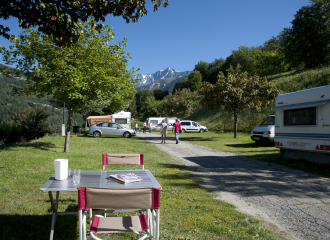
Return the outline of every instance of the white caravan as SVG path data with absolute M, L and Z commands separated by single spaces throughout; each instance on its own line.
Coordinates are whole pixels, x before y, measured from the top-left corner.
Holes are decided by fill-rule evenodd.
M 165 117 L 149 117 L 151 118 L 147 118 L 146 121 L 147 127 L 150 121 L 151 121 L 151 122 L 153 126 L 154 127 L 155 127 L 165 119 Z
M 257 145 L 261 145 L 261 143 L 272 143 L 274 142 L 275 132 L 275 115 L 269 115 L 261 124 L 256 126 L 251 132 L 251 139 L 256 142 Z
M 121 111 L 122 112 L 114 113 L 112 116 L 112 122 L 114 122 L 120 124 L 122 127 L 130 129 L 131 128 L 131 112 L 127 112 Z
M 275 146 L 281 150 L 281 157 L 285 154 L 287 150 L 296 150 L 330 154 L 330 85 L 296 92 L 279 95 L 276 99 L 275 104 L 275 133 Z
M 175 118 L 170 118 L 166 117 L 165 120 L 166 123 L 169 124 L 174 125 L 172 124 L 176 122 L 174 121 L 178 118 L 173 117 Z

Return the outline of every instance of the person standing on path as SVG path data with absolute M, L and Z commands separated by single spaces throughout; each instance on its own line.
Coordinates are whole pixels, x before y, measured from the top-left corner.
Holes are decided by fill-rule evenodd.
M 149 131 L 150 135 L 152 132 L 152 127 L 153 125 L 151 121 L 150 120 L 148 125 Z
M 165 120 L 162 120 L 161 128 L 160 131 L 162 135 L 162 141 L 161 143 L 165 142 L 163 143 L 165 143 L 167 131 L 168 127 L 166 123 L 165 124 Z
M 143 132 L 146 133 L 146 121 L 144 121 L 143 126 Z
M 178 119 L 176 119 L 176 121 L 173 125 L 172 131 L 173 133 L 173 129 L 174 129 L 176 141 L 176 144 L 180 143 L 179 142 L 179 134 L 182 130 L 181 124 L 180 124 Z
M 137 133 L 138 126 L 137 121 L 135 124 L 135 130 Z

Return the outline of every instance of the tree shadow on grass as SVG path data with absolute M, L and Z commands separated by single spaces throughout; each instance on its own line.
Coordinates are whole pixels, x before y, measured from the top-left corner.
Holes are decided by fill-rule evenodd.
M 180 135 L 180 139 L 183 141 L 192 141 L 190 142 L 198 141 L 202 142 L 209 141 L 217 141 L 217 139 L 221 138 L 219 137 L 195 137 L 197 136 L 188 137 Z
M 26 143 L 18 145 L 14 145 L 8 146 L 8 145 L 1 148 L 0 149 L 1 150 L 5 151 L 7 150 L 11 150 L 13 148 L 17 148 L 17 147 L 21 148 L 32 147 L 39 150 L 49 151 L 56 152 L 55 150 L 51 150 L 51 148 L 55 148 L 56 146 L 55 144 L 48 142 L 28 142 L 30 143 Z
M 50 235 L 52 215 L 29 215 L 7 214 L 0 214 L 0 223 L 2 231 L 1 231 L 0 239 L 12 239 L 10 240 L 19 239 L 49 239 Z M 59 224 L 60 229 L 58 230 L 55 224 L 54 239 L 59 239 L 63 240 L 70 239 L 78 239 L 78 233 L 77 229 L 78 221 L 78 215 L 61 215 L 56 217 Z M 73 211 L 70 206 L 66 211 Z M 75 208 L 77 212 L 77 205 Z
M 240 144 L 226 144 L 226 146 L 236 148 L 252 148 L 256 149 L 261 147 L 265 147 L 269 148 L 273 147 L 274 149 L 274 144 L 268 144 L 258 145 L 255 143 L 250 142 L 252 143 Z

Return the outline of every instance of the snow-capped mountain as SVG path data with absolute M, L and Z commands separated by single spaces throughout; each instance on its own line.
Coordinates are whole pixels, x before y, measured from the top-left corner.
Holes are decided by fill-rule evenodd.
M 192 71 L 187 71 L 181 72 L 175 69 L 167 68 L 164 70 L 160 70 L 158 71 L 153 74 L 149 74 L 145 75 L 141 74 L 137 74 L 136 76 L 139 80 L 137 84 L 137 87 L 139 87 L 143 86 L 147 84 L 150 84 L 160 79 L 173 78 L 177 78 L 185 76 L 191 72 Z

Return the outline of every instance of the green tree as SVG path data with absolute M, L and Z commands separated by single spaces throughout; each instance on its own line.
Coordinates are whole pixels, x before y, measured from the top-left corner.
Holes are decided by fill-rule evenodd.
M 145 89 L 141 91 L 138 91 L 135 95 L 136 103 L 136 107 L 138 115 L 139 116 L 145 115 L 144 114 L 143 110 L 147 108 L 143 107 L 148 104 L 148 99 L 154 99 L 155 102 L 154 92 L 149 89 Z
M 99 107 L 101 109 L 111 105 L 117 107 L 128 104 L 135 91 L 133 84 L 137 81 L 132 78 L 134 71 L 134 67 L 131 71 L 126 70 L 127 62 L 130 58 L 129 54 L 125 55 L 126 39 L 122 41 L 112 45 L 110 43 L 114 35 L 111 28 L 105 26 L 102 32 L 97 31 L 94 27 L 95 22 L 92 18 L 91 21 L 84 23 L 80 22 L 79 27 L 81 36 L 77 42 L 70 47 L 65 46 L 59 47 L 55 44 L 52 37 L 33 30 L 26 30 L 17 38 L 12 36 L 10 41 L 14 44 L 9 51 L 2 47 L 1 51 L 4 55 L 3 59 L 7 64 L 16 63 L 15 75 L 19 76 L 23 74 L 26 78 L 26 86 L 22 88 L 16 88 L 16 93 L 21 94 L 36 94 L 41 98 L 47 95 L 51 95 L 56 102 L 65 102 L 68 113 L 68 117 L 64 151 L 69 152 L 70 131 L 73 113 L 82 111 L 91 104 L 98 100 L 102 100 Z
M 187 88 L 186 84 L 187 80 L 187 78 L 184 78 L 182 82 L 176 82 L 173 88 L 173 91 L 171 92 L 175 93 L 175 92 L 184 88 Z
M 141 107 L 140 112 L 143 116 L 145 118 L 156 116 L 158 115 L 158 100 L 157 102 L 155 98 L 152 94 L 152 96 L 147 96 L 146 99 L 145 98 Z
M 206 81 L 208 73 L 209 65 L 209 63 L 203 61 L 199 61 L 195 66 L 194 70 L 197 71 L 199 71 L 200 72 L 202 76 L 202 80 L 205 81 Z
M 154 96 L 156 100 L 162 100 L 164 98 L 164 94 L 163 89 L 159 88 L 157 88 L 153 90 Z
M 231 74 L 230 72 L 226 78 L 222 72 L 220 72 L 217 83 L 213 85 L 207 82 L 201 87 L 200 92 L 203 96 L 201 103 L 202 107 L 207 106 L 213 111 L 223 108 L 226 111 L 233 113 L 234 117 L 234 138 L 237 138 L 237 115 L 242 111 L 249 108 L 254 108 L 260 112 L 262 105 L 268 105 L 272 101 L 274 101 L 279 92 L 274 85 L 256 76 L 252 77 L 248 76 L 247 72 L 239 74 Z
M 283 51 L 288 61 L 293 67 L 297 67 L 303 63 L 304 63 L 307 68 L 318 66 L 326 63 L 329 61 L 330 49 L 330 27 L 329 23 L 330 19 L 330 6 L 329 1 L 316 1 L 312 4 L 301 8 L 295 15 L 291 28 L 284 29 L 284 46 Z
M 182 118 L 193 112 L 194 108 L 193 107 L 194 99 L 194 95 L 189 89 L 185 88 L 184 89 L 175 91 L 175 93 L 173 94 L 169 94 L 166 98 L 166 110 L 165 110 L 168 116 L 175 116 L 181 118 Z
M 226 61 L 224 59 L 220 58 L 221 59 L 215 59 L 211 64 L 210 62 L 209 67 L 207 75 L 207 79 L 202 80 L 205 81 L 206 81 L 212 84 L 215 84 L 217 81 L 217 77 L 220 71 L 225 71 L 225 69 L 223 69 L 223 67 Z
M 49 123 L 47 120 L 49 114 L 45 111 L 39 107 L 35 107 L 37 108 L 25 108 L 19 113 L 13 113 L 13 115 L 12 119 L 15 123 L 16 126 L 19 130 L 19 136 L 22 140 L 22 138 L 26 141 L 28 141 L 36 139 L 42 137 L 47 133 L 53 133 L 54 131 L 50 129 Z
M 198 91 L 202 85 L 202 76 L 200 72 L 195 70 L 191 73 L 190 74 L 188 77 L 188 88 L 192 91 Z
M 257 66 L 260 76 L 265 76 L 272 75 L 283 72 L 287 71 L 289 67 L 289 63 L 288 65 L 285 60 L 285 56 L 281 51 L 277 50 L 273 51 L 263 51 L 261 58 L 258 62 Z
M 147 11 L 145 7 L 147 1 L 143 0 L 124 1 L 114 0 L 72 1 L 60 0 L 54 1 L 48 0 L 44 1 L 40 0 L 13 0 L 9 1 L 3 1 L 0 5 L 0 18 L 6 20 L 11 17 L 14 17 L 18 19 L 22 28 L 27 29 L 31 27 L 38 27 L 38 31 L 42 32 L 47 35 L 52 35 L 55 42 L 59 45 L 69 45 L 78 41 L 80 34 L 79 20 L 83 22 L 87 22 L 89 17 L 94 17 L 98 21 L 105 21 L 105 16 L 111 14 L 114 16 L 121 16 L 125 19 L 127 23 L 131 22 L 137 22 L 139 18 L 147 14 Z M 151 0 L 154 5 L 154 11 L 157 11 L 158 7 L 162 5 L 165 9 L 168 5 L 168 0 L 155 0 Z M 9 40 L 10 35 L 7 33 L 11 30 L 7 27 L 0 25 L 0 36 L 3 36 Z M 103 24 L 96 24 L 97 29 L 101 29 Z
M 263 50 L 259 47 L 250 47 L 242 46 L 237 50 L 233 50 L 231 55 L 226 58 L 226 62 L 224 65 L 225 70 L 230 69 L 230 65 L 231 66 L 235 69 L 238 64 L 241 66 L 241 71 L 244 72 L 248 72 L 248 74 L 252 76 L 254 75 L 258 75 L 258 69 L 257 64 L 261 57 L 262 51 Z

